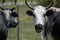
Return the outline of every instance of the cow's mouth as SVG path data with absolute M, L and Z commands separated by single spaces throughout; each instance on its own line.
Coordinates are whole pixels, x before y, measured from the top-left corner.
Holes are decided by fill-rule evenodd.
M 18 24 L 19 23 L 11 22 L 10 23 L 8 26 L 9 28 L 13 27 L 14 29 Z

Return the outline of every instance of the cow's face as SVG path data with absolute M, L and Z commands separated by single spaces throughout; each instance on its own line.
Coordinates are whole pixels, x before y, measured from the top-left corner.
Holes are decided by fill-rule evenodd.
M 3 12 L 5 17 L 7 21 L 10 21 L 12 12 L 9 10 L 4 10 L 1 12 Z
M 2 12 L 4 15 L 5 19 L 7 22 L 8 27 L 16 27 L 18 22 L 16 18 L 17 16 L 18 18 L 18 14 L 17 13 L 12 10 L 14 9 L 10 9 L 6 8 L 7 9 L 3 9 Z
M 33 16 L 35 27 L 35 28 L 37 32 L 41 31 L 43 27 L 45 22 L 45 18 L 44 15 L 46 12 L 46 11 L 45 7 L 41 6 L 34 7 L 34 10 L 30 11 L 30 10 L 26 12 L 28 14 L 26 15 Z
M 44 25 L 45 21 L 45 17 L 44 16 L 49 8 L 53 5 L 53 2 L 51 2 L 51 4 L 46 7 L 40 5 L 35 7 L 32 7 L 32 6 L 28 4 L 27 0 L 25 0 L 25 3 L 27 6 L 28 7 L 33 10 L 31 12 L 30 10 L 26 12 L 28 15 L 33 16 L 33 17 L 35 24 L 35 28 L 37 33 L 41 33 L 40 32 L 42 29 Z

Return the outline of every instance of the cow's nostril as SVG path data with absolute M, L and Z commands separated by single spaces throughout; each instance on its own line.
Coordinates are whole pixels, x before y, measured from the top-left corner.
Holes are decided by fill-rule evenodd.
M 35 29 L 37 33 L 40 33 L 42 31 L 43 27 L 43 25 L 39 24 L 37 25 L 35 25 Z
M 44 27 L 40 24 L 36 25 L 35 24 L 35 29 L 36 29 L 40 30 Z

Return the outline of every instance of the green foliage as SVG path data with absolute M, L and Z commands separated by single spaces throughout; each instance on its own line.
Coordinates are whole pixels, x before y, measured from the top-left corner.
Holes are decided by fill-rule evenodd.
M 59 7 L 60 9 L 60 0 L 56 0 L 56 7 Z
M 52 1 L 53 0 L 40 0 L 36 1 L 38 3 L 36 4 L 40 4 L 44 6 L 45 6 L 49 5 Z

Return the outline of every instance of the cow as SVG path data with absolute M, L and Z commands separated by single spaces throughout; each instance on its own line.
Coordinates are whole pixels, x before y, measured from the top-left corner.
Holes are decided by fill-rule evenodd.
M 46 36 L 48 32 L 52 34 L 51 35 L 53 38 L 53 40 L 60 40 L 60 11 L 55 11 L 52 9 L 48 11 L 47 11 L 45 16 L 47 16 L 48 20 L 45 26 L 46 31 L 45 32 Z
M 35 28 L 37 33 L 40 33 L 41 37 L 42 40 L 49 40 L 46 38 L 47 34 L 47 33 L 51 34 L 51 35 L 53 38 L 53 40 L 60 40 L 60 11 L 58 9 L 57 11 L 52 8 L 53 9 L 48 9 L 54 4 L 49 5 L 51 6 L 46 7 L 39 5 L 41 6 L 37 6 L 33 7 L 29 5 L 28 6 L 27 0 L 25 2 L 27 6 L 31 9 L 33 9 L 31 10 L 33 11 L 29 10 L 25 13 L 30 16 L 33 16 L 35 24 Z M 46 19 L 46 17 L 47 17 L 47 18 Z
M 0 7 L 0 8 L 2 11 L 0 13 L 0 40 L 6 40 L 8 35 L 8 29 L 11 28 L 15 28 L 18 24 L 18 20 L 15 18 L 19 16 L 18 15 L 17 13 L 13 11 L 16 7 L 10 9 L 8 8 L 4 8 Z
M 51 2 L 51 4 L 46 7 L 45 7 L 41 5 L 40 5 L 33 7 L 27 3 L 27 0 L 25 0 L 25 3 L 31 10 L 26 11 L 26 14 L 30 16 L 33 16 L 35 27 L 36 33 L 39 35 L 41 35 L 41 39 L 44 40 L 46 40 L 44 32 L 45 28 L 44 30 L 46 21 L 47 20 L 45 15 L 48 10 L 50 13 L 49 9 L 52 5 L 53 7 L 53 2 Z

